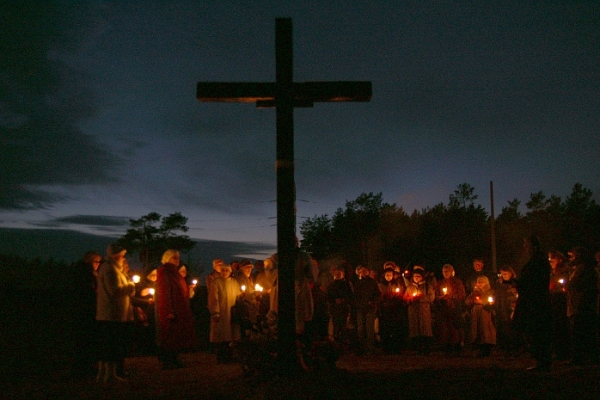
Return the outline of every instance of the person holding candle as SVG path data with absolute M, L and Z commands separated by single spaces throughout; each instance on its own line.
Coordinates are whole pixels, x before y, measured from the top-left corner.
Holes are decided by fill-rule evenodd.
M 98 322 L 100 334 L 99 365 L 96 380 L 100 382 L 106 382 L 110 380 L 123 381 L 127 380 L 117 374 L 117 365 L 122 364 L 128 352 L 129 326 L 134 317 L 131 305 L 131 298 L 135 293 L 135 284 L 130 279 L 125 270 L 126 261 L 125 256 L 127 250 L 118 244 L 110 244 L 107 248 L 105 260 L 98 269 L 98 280 L 96 318 Z
M 466 296 L 464 285 L 460 279 L 456 277 L 454 267 L 450 264 L 443 264 L 442 269 L 443 278 L 438 282 L 436 292 L 436 323 L 438 339 L 440 343 L 444 346 L 446 352 L 459 352 L 465 336 L 465 321 L 463 317 L 464 303 Z
M 497 344 L 497 333 L 493 318 L 495 313 L 495 299 L 496 295 L 490 285 L 489 279 L 485 276 L 480 276 L 477 280 L 474 288 L 470 295 L 466 298 L 465 302 L 470 311 L 471 316 L 470 321 L 470 335 L 471 343 L 479 346 L 479 357 L 489 357 L 493 346 Z
M 132 299 L 132 303 L 134 307 L 134 314 L 136 318 L 136 322 L 134 333 L 134 341 L 137 351 L 142 354 L 156 354 L 156 325 L 154 296 L 150 289 L 155 290 L 155 283 L 157 279 L 157 271 L 155 267 L 149 267 L 145 269 L 136 285 L 136 294 Z
M 185 280 L 179 272 L 180 255 L 178 250 L 168 249 L 163 255 L 161 260 L 162 264 L 157 270 L 157 276 L 155 296 L 157 320 L 157 343 L 159 347 L 159 358 L 163 369 L 172 369 L 184 367 L 178 359 L 179 352 L 193 348 L 196 343 L 194 320 L 190 305 L 189 289 Z
M 381 346 L 384 353 L 391 354 L 398 354 L 403 346 L 407 336 L 407 315 L 406 306 L 402 299 L 406 288 L 403 280 L 395 279 L 395 271 L 392 265 L 386 262 L 387 266 L 384 265 L 383 278 L 379 285 L 381 293 L 381 301 L 379 309 L 379 332 L 381 340 Z
M 240 326 L 232 321 L 232 307 L 235 305 L 238 298 L 242 293 L 239 283 L 231 277 L 232 273 L 232 266 L 227 264 L 222 264 L 220 268 L 221 272 L 220 278 L 214 280 L 214 287 L 209 294 L 208 307 L 211 315 L 210 330 L 210 341 L 214 344 L 218 363 L 229 363 L 233 361 L 233 354 L 230 346 L 231 342 L 240 340 L 241 336 L 240 331 Z
M 518 298 L 513 317 L 513 327 L 524 333 L 530 346 L 529 350 L 536 361 L 536 365 L 527 369 L 533 371 L 549 371 L 551 364 L 551 352 L 550 348 L 551 334 L 551 310 L 549 286 L 551 270 L 546 252 L 542 252 L 540 242 L 537 236 L 532 235 L 524 239 L 523 244 L 524 250 L 529 257 L 528 261 L 522 268 L 517 284 Z
M 500 274 L 495 287 L 496 297 L 496 312 L 497 340 L 499 348 L 504 351 L 508 356 L 512 356 L 516 351 L 522 342 L 512 328 L 512 319 L 518 296 L 516 286 L 517 282 L 516 280 L 517 276 L 513 268 L 509 265 L 504 265 L 499 268 Z
M 416 265 L 412 268 L 410 281 L 407 286 L 403 297 L 408 306 L 408 315 L 409 335 L 414 349 L 421 354 L 428 355 L 431 349 L 431 343 L 433 339 L 433 332 L 431 306 L 435 298 L 435 286 L 427 281 L 424 267 L 420 265 Z
M 567 314 L 567 296 L 566 289 L 569 278 L 568 264 L 565 255 L 559 251 L 549 251 L 548 258 L 551 267 L 550 282 L 550 293 L 551 311 L 552 331 L 551 344 L 552 352 L 558 361 L 567 361 L 570 357 L 571 351 L 570 323 Z
M 253 327 L 257 323 L 258 307 L 257 293 L 255 289 L 255 285 L 252 273 L 254 266 L 251 261 L 246 259 L 241 261 L 239 266 L 238 273 L 233 277 L 239 284 L 242 291 L 242 295 L 238 300 L 239 305 L 244 308 L 244 315 L 246 316 L 243 321 L 240 321 L 240 329 L 242 337 L 248 338 L 254 329 Z

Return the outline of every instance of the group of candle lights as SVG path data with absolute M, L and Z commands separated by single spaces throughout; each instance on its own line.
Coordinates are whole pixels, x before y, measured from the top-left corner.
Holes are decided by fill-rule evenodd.
M 133 275 L 132 277 L 132 281 L 136 284 L 140 282 L 140 278 L 141 279 L 139 275 Z M 259 284 L 255 284 L 254 289 L 257 292 L 263 292 L 264 288 L 260 285 Z M 155 289 L 153 288 L 149 288 L 149 292 L 150 296 L 155 294 Z M 242 292 L 246 292 L 246 286 L 242 284 L 240 288 Z M 195 280 L 192 280 L 192 285 L 196 286 L 198 282 L 197 279 L 193 279 Z M 399 290 L 399 288 L 397 288 L 397 293 Z
M 263 290 L 264 290 L 262 286 L 258 284 L 255 284 L 254 289 L 257 292 L 263 292 Z M 240 290 L 245 293 L 246 291 L 246 287 L 245 285 L 241 285 Z

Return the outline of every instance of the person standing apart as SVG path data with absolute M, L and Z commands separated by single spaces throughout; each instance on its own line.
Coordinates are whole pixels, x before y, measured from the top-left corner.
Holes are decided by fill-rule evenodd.
M 98 277 L 96 319 L 99 325 L 100 337 L 100 344 L 98 373 L 96 378 L 97 382 L 106 382 L 110 380 L 125 381 L 126 379 L 117 375 L 117 364 L 122 364 L 127 354 L 127 348 L 129 335 L 128 330 L 133 318 L 133 311 L 131 305 L 131 299 L 135 293 L 135 285 L 124 271 L 126 249 L 116 244 L 112 244 L 108 246 L 105 260 L 99 268 Z
M 518 297 L 513 318 L 513 327 L 523 332 L 528 340 L 530 351 L 536 362 L 536 366 L 527 369 L 531 371 L 549 371 L 551 364 L 551 307 L 549 286 L 551 269 L 547 255 L 541 251 L 539 238 L 533 235 L 524 239 L 524 250 L 530 257 L 527 263 L 523 266 L 520 277 L 517 281 L 517 287 Z

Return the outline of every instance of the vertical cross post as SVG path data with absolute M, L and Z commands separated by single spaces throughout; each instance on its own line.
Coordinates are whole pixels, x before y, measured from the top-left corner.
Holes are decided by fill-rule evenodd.
M 372 93 L 371 83 L 363 81 L 355 82 L 312 82 L 296 83 L 293 79 L 293 50 L 292 21 L 288 18 L 277 18 L 276 23 L 276 82 L 198 82 L 196 99 L 203 102 L 255 102 L 258 107 L 276 107 L 277 142 L 276 148 L 277 194 L 277 232 L 278 272 L 278 359 L 283 370 L 293 371 L 297 365 L 296 346 L 295 273 L 296 265 L 294 151 L 294 107 L 312 107 L 315 102 L 370 101 Z
M 277 211 L 277 247 L 279 267 L 278 278 L 278 293 L 279 299 L 278 312 L 280 316 L 278 323 L 278 335 L 279 345 L 278 358 L 283 366 L 292 366 L 296 354 L 290 350 L 295 348 L 295 340 L 296 336 L 295 327 L 295 227 L 296 223 L 295 212 L 294 144 L 293 48 L 291 19 L 276 19 L 276 82 L 275 93 L 277 142 L 276 147 Z

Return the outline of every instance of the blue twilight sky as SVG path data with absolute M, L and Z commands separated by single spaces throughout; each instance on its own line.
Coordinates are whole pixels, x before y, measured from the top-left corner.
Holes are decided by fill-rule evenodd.
M 383 193 L 384 199 L 410 212 L 445 202 L 459 183 L 474 185 L 479 203 L 490 209 L 489 182 L 494 181 L 496 214 L 514 197 L 525 203 L 534 191 L 565 198 L 578 181 L 600 198 L 600 73 L 600 3 L 585 1 L 219 1 L 215 0 L 123 1 L 9 1 L 0 6 L 0 134 L 0 227 L 73 229 L 104 235 L 122 235 L 129 220 L 154 211 L 164 215 L 179 211 L 188 218 L 191 238 L 275 244 L 275 111 L 246 104 L 206 104 L 194 99 L 197 81 L 274 81 L 275 17 L 292 17 L 294 30 L 295 81 L 366 80 L 374 84 L 371 103 L 316 104 L 314 108 L 295 110 L 296 177 L 299 225 L 305 217 L 332 213 L 363 192 Z

